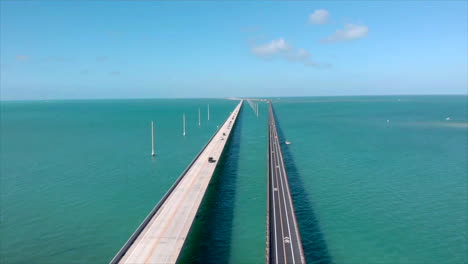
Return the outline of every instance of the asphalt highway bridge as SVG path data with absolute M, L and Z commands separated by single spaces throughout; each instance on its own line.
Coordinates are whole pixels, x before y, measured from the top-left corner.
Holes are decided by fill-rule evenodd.
M 305 261 L 301 239 L 298 227 L 288 181 L 288 177 L 286 172 L 274 115 L 273 105 L 270 100 L 269 105 L 269 112 L 268 129 L 269 133 L 268 142 L 268 192 L 267 215 L 267 263 L 305 263 Z

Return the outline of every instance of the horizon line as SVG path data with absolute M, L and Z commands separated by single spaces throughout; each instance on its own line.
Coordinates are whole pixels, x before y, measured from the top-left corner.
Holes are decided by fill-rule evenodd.
M 257 99 L 288 98 L 315 97 L 374 97 L 397 96 L 468 96 L 468 93 L 430 93 L 426 94 L 382 94 L 378 95 L 368 94 L 356 94 L 334 95 L 308 95 L 272 96 L 242 96 L 244 97 L 237 96 L 215 97 L 133 97 L 125 98 L 121 97 L 117 98 L 108 98 L 104 97 L 100 98 L 64 98 L 42 99 L 10 99 L 4 100 L 0 98 L 0 102 L 10 102 L 33 101 L 65 101 L 104 100 L 143 100 L 166 99 L 178 99 L 182 100 L 187 99 L 219 99 L 223 100 L 236 99 Z

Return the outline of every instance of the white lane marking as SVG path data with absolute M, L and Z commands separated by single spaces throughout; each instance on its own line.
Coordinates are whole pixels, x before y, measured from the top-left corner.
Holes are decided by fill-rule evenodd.
M 281 208 L 280 203 L 279 192 L 276 192 L 276 197 L 274 193 L 273 194 L 274 200 L 275 202 L 277 198 L 279 201 L 279 209 L 281 224 L 281 228 L 282 236 L 284 236 L 284 230 L 282 220 Z M 275 239 L 276 259 L 276 263 L 279 263 L 278 258 L 278 237 L 276 234 Z M 272 176 L 276 182 L 276 186 L 278 186 L 279 182 L 278 181 L 278 176 L 275 177 L 275 172 L 276 171 L 272 170 Z M 287 262 L 286 257 L 284 245 L 280 246 L 282 247 L 284 253 L 284 257 L 285 263 Z M 271 130 L 272 136 L 274 133 L 273 126 L 272 125 Z M 273 165 L 274 163 L 274 155 L 272 155 Z M 272 144 L 272 148 L 275 149 L 274 144 Z M 276 214 L 275 216 L 275 223 L 276 221 Z M 275 234 L 276 232 L 276 225 L 275 227 Z M 274 140 L 271 141 L 274 143 Z
M 287 207 L 284 190 L 284 185 L 283 180 L 284 174 L 282 178 L 281 172 L 280 171 L 281 188 L 283 195 L 283 200 L 285 207 L 286 214 L 287 224 L 288 229 L 289 237 L 291 237 L 290 225 L 289 220 L 289 213 L 287 209 Z M 291 248 L 291 252 L 293 261 L 293 264 L 295 264 L 294 251 L 292 243 L 290 243 Z M 278 164 L 280 164 L 280 157 L 278 153 L 277 158 Z M 278 146 L 277 146 L 278 148 L 280 147 Z
M 282 237 L 284 237 L 284 227 L 282 219 L 282 213 L 281 215 L 282 209 L 281 211 L 282 207 L 281 204 L 280 195 L 278 191 L 277 193 L 279 205 L 280 216 L 281 228 Z M 283 255 L 285 263 L 287 263 L 287 256 L 285 248 L 283 243 L 282 247 L 284 255 Z M 278 176 L 277 174 L 275 178 L 277 186 L 279 186 Z
M 275 208 L 276 206 L 275 199 L 275 195 L 276 194 L 272 193 L 273 199 L 273 209 L 274 219 L 274 223 L 275 245 L 275 253 L 276 263 L 278 263 L 278 252 L 277 237 L 277 233 L 276 228 L 277 230 L 276 216 L 276 212 Z M 272 156 L 270 152 L 270 163 L 271 165 L 271 160 Z M 273 174 L 271 174 L 271 180 L 273 181 Z M 273 183 L 272 181 L 272 186 L 274 186 L 274 181 Z M 272 172 L 269 173 L 273 173 L 273 170 Z M 278 189 L 276 188 L 275 188 L 276 190 Z M 271 134 L 271 129 L 270 132 Z
M 297 236 L 296 235 L 297 240 L 297 244 L 300 252 L 301 263 L 305 263 L 305 260 L 303 255 L 301 243 L 299 239 L 300 239 L 300 236 L 299 231 L 297 225 L 297 221 L 295 218 L 294 209 L 291 196 L 289 196 L 289 202 L 291 210 L 293 213 L 293 215 L 292 216 L 295 221 L 294 222 L 294 226 Z M 287 184 L 286 187 L 288 190 L 289 195 L 290 193 L 290 191 L 289 184 Z M 286 176 L 286 173 L 284 165 L 283 167 L 283 171 L 285 176 Z M 281 151 L 279 154 L 281 157 L 281 159 L 283 159 Z

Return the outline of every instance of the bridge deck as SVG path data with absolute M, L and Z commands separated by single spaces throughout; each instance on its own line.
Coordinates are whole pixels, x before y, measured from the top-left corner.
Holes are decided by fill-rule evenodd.
M 175 263 L 179 255 L 210 181 L 235 123 L 243 101 L 241 100 L 229 117 L 181 178 L 174 188 L 160 206 L 154 214 L 149 222 L 141 226 L 142 230 L 136 232 L 111 263 Z M 214 162 L 208 162 L 209 157 L 213 157 Z
M 272 263 L 305 263 L 304 255 L 300 236 L 296 219 L 288 182 L 288 177 L 285 168 L 274 116 L 272 103 L 270 101 L 269 110 L 269 141 L 268 146 L 268 180 L 269 184 L 268 195 L 268 229 L 267 244 L 269 248 L 267 250 L 267 262 Z

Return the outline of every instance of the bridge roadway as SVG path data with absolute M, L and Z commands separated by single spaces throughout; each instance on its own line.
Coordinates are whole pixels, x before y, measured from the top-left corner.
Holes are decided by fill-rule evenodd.
M 269 120 L 268 167 L 268 200 L 267 233 L 267 263 L 290 263 L 294 264 L 305 263 L 304 253 L 296 219 L 288 182 L 288 177 L 286 172 L 275 120 L 273 106 L 270 100 L 269 107 Z
M 244 100 L 241 100 L 229 117 L 184 173 L 179 178 L 173 186 L 143 222 L 110 263 L 176 263 L 179 255 L 190 230 L 191 226 L 222 153 L 236 121 Z M 214 162 L 208 162 L 209 157 L 213 157 Z

